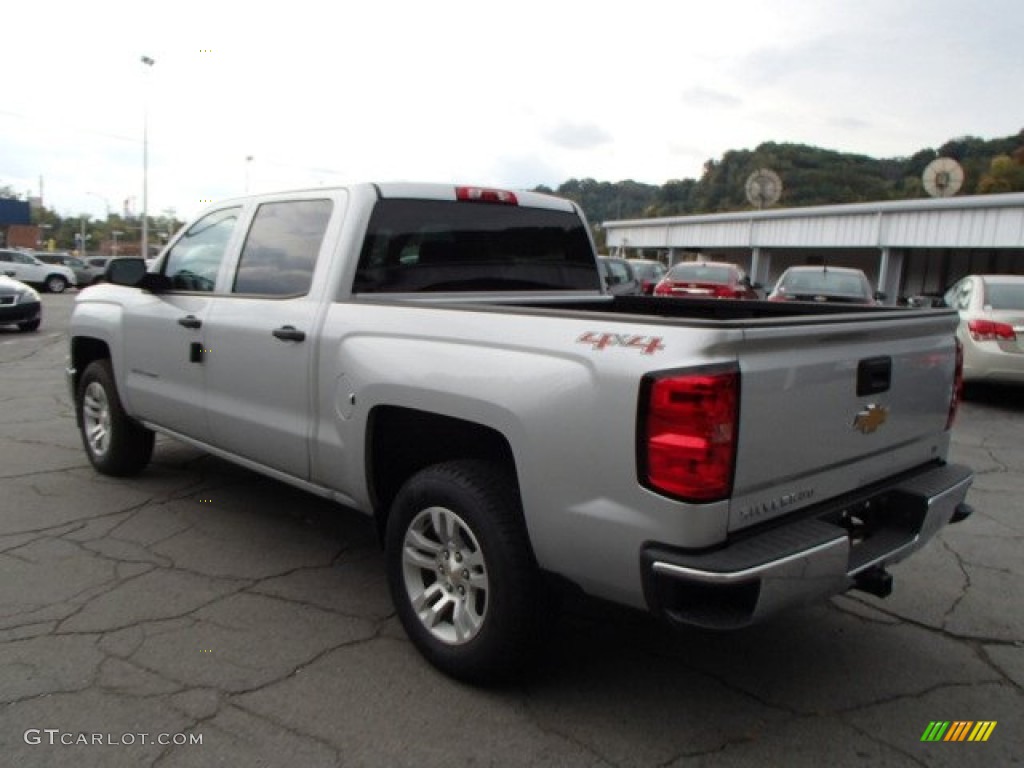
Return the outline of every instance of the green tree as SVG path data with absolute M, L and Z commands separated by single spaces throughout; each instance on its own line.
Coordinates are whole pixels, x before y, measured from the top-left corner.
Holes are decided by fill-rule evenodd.
M 980 178 L 976 191 L 980 194 L 1006 193 L 1011 192 L 1024 191 L 1024 166 L 1011 155 L 999 155 L 991 160 L 989 171 Z M 1024 153 L 1018 152 L 1018 157 L 1024 156 Z

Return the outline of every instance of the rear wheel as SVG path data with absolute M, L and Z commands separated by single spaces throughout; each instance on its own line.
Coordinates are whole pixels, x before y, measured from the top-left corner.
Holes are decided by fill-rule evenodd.
M 124 410 L 118 394 L 109 360 L 103 359 L 90 363 L 83 373 L 78 386 L 76 402 L 77 417 L 84 446 L 91 463 L 100 473 L 117 476 L 135 475 L 143 470 L 151 458 L 154 444 L 154 433 L 131 419 Z
M 409 479 L 395 498 L 388 521 L 386 547 L 389 584 L 398 615 L 410 639 L 425 658 L 448 675 L 468 682 L 484 684 L 504 681 L 523 668 L 540 634 L 544 590 L 528 541 L 514 480 L 499 466 L 481 461 L 453 461 L 426 468 Z
M 52 275 L 47 278 L 45 283 L 47 291 L 54 293 L 63 293 L 66 289 L 68 285 L 68 281 L 61 275 Z

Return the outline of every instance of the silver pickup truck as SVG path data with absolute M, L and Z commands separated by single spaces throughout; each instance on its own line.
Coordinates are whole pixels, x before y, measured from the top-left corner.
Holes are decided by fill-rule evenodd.
M 784 607 L 858 588 L 883 596 L 892 588 L 886 566 L 907 556 L 947 524 L 966 517 L 970 470 L 946 462 L 960 382 L 955 312 L 748 301 L 609 296 L 604 292 L 586 222 L 574 203 L 533 193 L 420 184 L 369 184 L 244 198 L 212 206 L 178 234 L 148 271 L 140 259 L 114 260 L 105 283 L 80 292 L 72 317 L 68 374 L 85 449 L 96 470 L 113 476 L 141 472 L 151 457 L 155 430 L 372 516 L 380 530 L 395 607 L 411 640 L 431 663 L 461 679 L 483 683 L 510 676 L 526 661 L 550 622 L 552 600 L 567 584 L 604 599 L 655 612 L 674 623 L 722 629 L 743 627 Z

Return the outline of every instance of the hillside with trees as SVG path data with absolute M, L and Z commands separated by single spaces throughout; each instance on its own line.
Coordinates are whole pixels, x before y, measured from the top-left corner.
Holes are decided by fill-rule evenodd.
M 968 136 L 952 139 L 936 149 L 922 149 L 909 157 L 880 159 L 799 144 L 767 142 L 751 150 L 730 150 L 717 160 L 707 160 L 700 179 L 672 180 L 661 186 L 643 184 L 633 181 L 601 182 L 590 179 L 571 179 L 553 190 L 539 186 L 538 191 L 548 191 L 577 201 L 593 223 L 609 220 L 748 210 L 751 206 L 745 196 L 745 180 L 758 168 L 770 168 L 782 178 L 784 189 L 776 208 L 921 198 L 926 196 L 920 178 L 926 165 L 939 156 L 955 158 L 965 169 L 965 183 L 959 194 L 966 195 L 1024 191 L 1024 129 L 1017 135 L 989 140 Z

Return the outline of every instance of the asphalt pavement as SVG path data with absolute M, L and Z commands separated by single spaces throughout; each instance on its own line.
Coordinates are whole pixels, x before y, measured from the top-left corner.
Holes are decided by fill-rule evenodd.
M 161 437 L 152 464 L 140 477 L 122 481 L 95 474 L 82 451 L 63 375 L 72 295 L 44 295 L 44 323 L 38 333 L 0 332 L 0 765 L 27 766 L 418 766 L 1004 766 L 1024 763 L 1024 439 L 1024 389 L 974 391 L 958 417 L 953 458 L 978 472 L 969 499 L 977 513 L 892 570 L 896 591 L 886 600 L 853 593 L 738 633 L 672 632 L 645 615 L 586 600 L 571 600 L 552 622 L 550 641 L 534 674 L 503 690 L 479 690 L 450 681 L 423 662 L 402 634 L 387 593 L 382 556 L 368 519 Z M 943 733 L 987 734 L 987 740 L 921 740 L 943 728 L 932 723 L 951 723 Z

